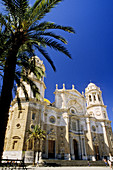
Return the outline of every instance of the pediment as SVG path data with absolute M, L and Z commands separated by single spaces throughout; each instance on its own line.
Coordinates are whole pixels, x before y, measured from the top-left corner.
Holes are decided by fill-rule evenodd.
M 67 90 L 66 93 L 68 93 L 69 96 L 69 94 L 73 96 L 80 97 L 80 98 L 84 96 L 83 95 L 75 89 L 73 90 Z

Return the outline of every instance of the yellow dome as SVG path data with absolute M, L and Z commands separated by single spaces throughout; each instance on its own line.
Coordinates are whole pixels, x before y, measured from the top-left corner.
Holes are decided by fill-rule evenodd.
M 51 103 L 48 99 L 44 98 L 44 101 L 50 104 Z

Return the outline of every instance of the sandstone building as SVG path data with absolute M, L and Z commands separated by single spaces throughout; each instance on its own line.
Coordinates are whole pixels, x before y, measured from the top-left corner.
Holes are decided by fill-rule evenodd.
M 92 160 L 97 160 L 101 159 L 105 156 L 109 156 L 109 157 L 113 155 L 113 148 L 112 133 L 111 122 L 108 117 L 106 109 L 102 97 L 102 93 L 99 87 L 92 83 L 89 84 L 85 90 L 85 94 L 77 91 L 72 84 L 72 89 L 66 90 L 64 83 L 62 89 L 58 89 L 58 85 L 56 85 L 55 93 L 55 102 L 51 103 L 46 99 L 44 98 L 44 94 L 46 87 L 44 83 L 44 79 L 39 80 L 32 74 L 30 74 L 31 78 L 32 78 L 39 89 L 40 93 L 40 101 L 33 97 L 33 95 L 29 85 L 25 83 L 30 99 L 28 103 L 25 99 L 24 94 L 21 88 L 17 89 L 22 102 L 22 110 L 19 110 L 17 102 L 15 97 L 12 103 L 12 107 L 10 108 L 9 119 L 6 134 L 4 147 L 3 158 L 11 158 L 20 159 L 25 154 L 25 162 L 32 162 L 33 160 L 32 141 L 26 143 L 28 136 L 27 130 L 32 129 L 34 125 L 39 124 L 46 132 L 46 140 L 42 141 L 40 146 L 37 142 L 36 153 L 40 148 L 40 157 L 43 158 L 61 159 L 74 160 L 78 159 L 85 160 L 89 159 Z M 41 66 L 45 72 L 45 68 L 43 63 L 38 57 L 34 57 L 36 58 L 37 65 Z

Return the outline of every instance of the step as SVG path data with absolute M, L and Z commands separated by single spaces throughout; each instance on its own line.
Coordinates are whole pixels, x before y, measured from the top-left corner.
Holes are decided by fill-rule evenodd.
M 43 159 L 42 164 L 42 165 L 47 166 L 88 166 L 88 161 L 86 160 L 63 160 L 49 159 Z M 105 166 L 105 163 L 102 161 L 89 161 L 91 167 L 92 166 Z

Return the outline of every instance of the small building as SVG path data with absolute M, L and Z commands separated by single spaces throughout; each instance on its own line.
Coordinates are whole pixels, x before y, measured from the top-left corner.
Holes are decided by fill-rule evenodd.
M 33 150 L 32 141 L 26 142 L 29 137 L 27 133 L 28 129 L 32 129 L 36 124 L 40 125 L 42 129 L 46 130 L 46 138 L 41 143 L 37 143 L 37 147 L 35 149 L 36 155 L 37 159 L 37 152 L 40 151 L 40 158 L 53 159 L 78 160 L 88 160 L 86 159 L 95 160 L 102 160 L 104 156 L 113 156 L 113 144 L 111 122 L 108 117 L 107 111 L 102 98 L 102 93 L 99 87 L 97 87 L 94 83 L 90 83 L 85 90 L 85 95 L 83 92 L 82 94 L 75 89 L 74 85 L 72 85 L 72 89 L 66 89 L 64 83 L 62 89 L 59 89 L 57 84 L 54 94 L 55 96 L 55 101 L 56 102 L 52 103 L 48 100 L 44 98 L 44 94 L 46 87 L 44 82 L 44 78 L 37 80 L 37 77 L 32 73 L 28 76 L 30 76 L 39 89 L 40 93 L 40 100 L 33 96 L 32 90 L 29 85 L 24 82 L 26 88 L 29 96 L 29 101 L 26 101 L 23 90 L 19 87 L 17 90 L 21 100 L 22 109 L 19 110 L 17 101 L 16 96 L 12 102 L 9 114 L 9 118 L 7 128 L 4 147 L 3 158 L 16 159 L 21 159 L 24 155 L 26 163 L 33 162 Z M 36 62 L 43 70 L 45 73 L 45 68 L 43 62 L 37 57 L 35 57 Z

